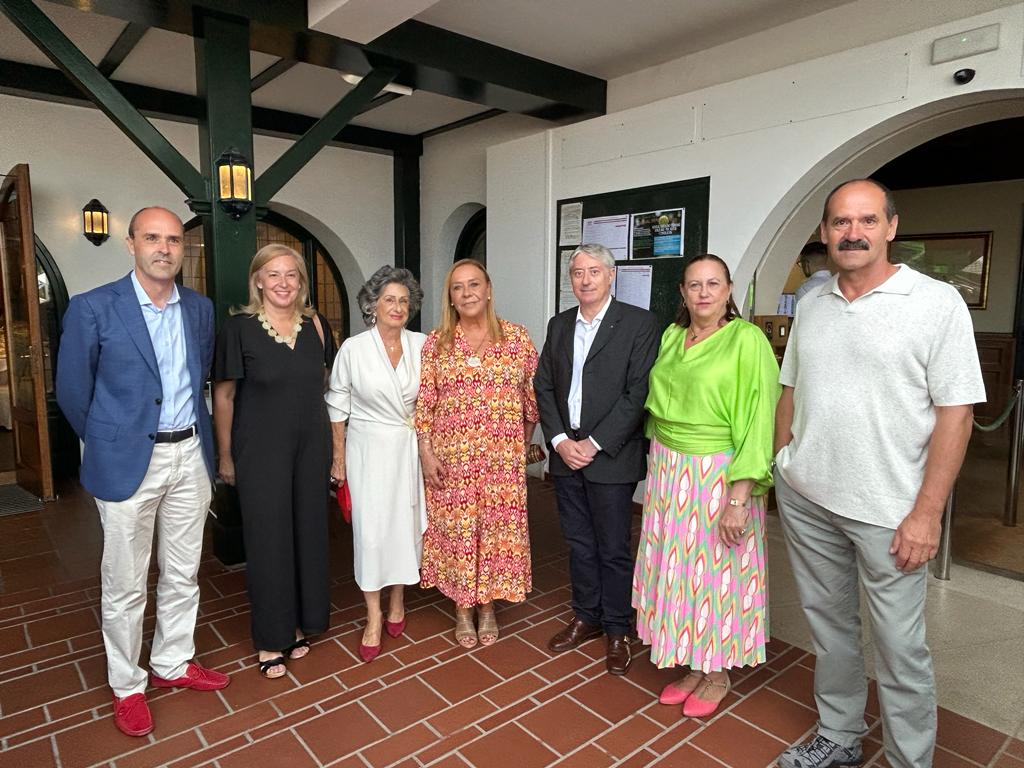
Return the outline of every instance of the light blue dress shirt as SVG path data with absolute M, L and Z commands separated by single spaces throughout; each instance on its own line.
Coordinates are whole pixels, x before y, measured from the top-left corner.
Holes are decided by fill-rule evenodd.
M 570 425 L 573 429 L 579 429 L 583 396 L 582 383 L 583 368 L 602 321 L 610 305 L 612 296 L 609 296 L 604 305 L 589 323 L 583 318 L 582 311 L 578 310 L 575 326 L 574 339 L 573 367 L 568 402 Z M 551 439 L 554 448 L 568 436 L 564 432 Z M 600 450 L 600 446 L 591 438 L 591 442 Z
M 192 396 L 192 384 L 188 368 L 184 326 L 178 290 L 176 284 L 172 290 L 172 295 L 162 310 L 156 307 L 138 281 L 134 270 L 131 278 L 147 327 L 156 358 L 163 391 L 158 428 L 159 432 L 184 429 L 197 422 Z

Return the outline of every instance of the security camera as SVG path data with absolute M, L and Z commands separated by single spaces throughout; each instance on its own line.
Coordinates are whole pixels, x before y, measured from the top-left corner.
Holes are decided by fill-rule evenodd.
M 953 76 L 954 81 L 959 85 L 964 85 L 971 82 L 974 78 L 976 73 L 974 69 L 964 68 L 955 72 Z

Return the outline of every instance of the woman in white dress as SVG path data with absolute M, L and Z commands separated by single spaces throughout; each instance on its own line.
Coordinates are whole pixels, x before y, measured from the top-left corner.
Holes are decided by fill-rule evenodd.
M 380 653 L 383 630 L 395 638 L 405 630 L 404 586 L 418 583 L 426 514 L 422 477 L 413 420 L 420 379 L 420 355 L 426 336 L 404 329 L 410 317 L 420 309 L 423 294 L 411 271 L 384 265 L 360 289 L 357 300 L 369 330 L 345 340 L 335 359 L 326 398 L 333 436 L 332 479 L 348 482 L 352 503 L 355 580 L 363 592 L 367 607 L 367 621 L 359 649 L 359 656 L 367 663 Z M 386 619 L 381 609 L 380 590 L 391 586 Z

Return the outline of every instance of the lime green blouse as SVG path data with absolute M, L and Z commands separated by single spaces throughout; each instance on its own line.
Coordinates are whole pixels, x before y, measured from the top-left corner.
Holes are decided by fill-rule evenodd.
M 649 413 L 645 432 L 673 451 L 701 456 L 734 449 L 727 475 L 727 481 L 754 479 L 753 495 L 765 494 L 772 483 L 771 469 L 775 407 L 779 396 L 779 368 L 769 342 L 761 329 L 737 317 L 706 339 L 685 350 L 684 341 L 687 330 L 674 323 L 663 332 L 658 356 L 650 375 L 649 395 L 644 406 Z

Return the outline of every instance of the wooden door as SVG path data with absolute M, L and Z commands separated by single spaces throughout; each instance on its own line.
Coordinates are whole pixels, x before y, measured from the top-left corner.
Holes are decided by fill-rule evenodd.
M 54 493 L 44 383 L 42 337 L 40 321 L 29 171 L 28 165 L 19 164 L 12 169 L 0 185 L 0 268 L 2 275 L 12 426 L 14 436 L 17 483 L 38 497 L 49 500 L 54 498 Z

